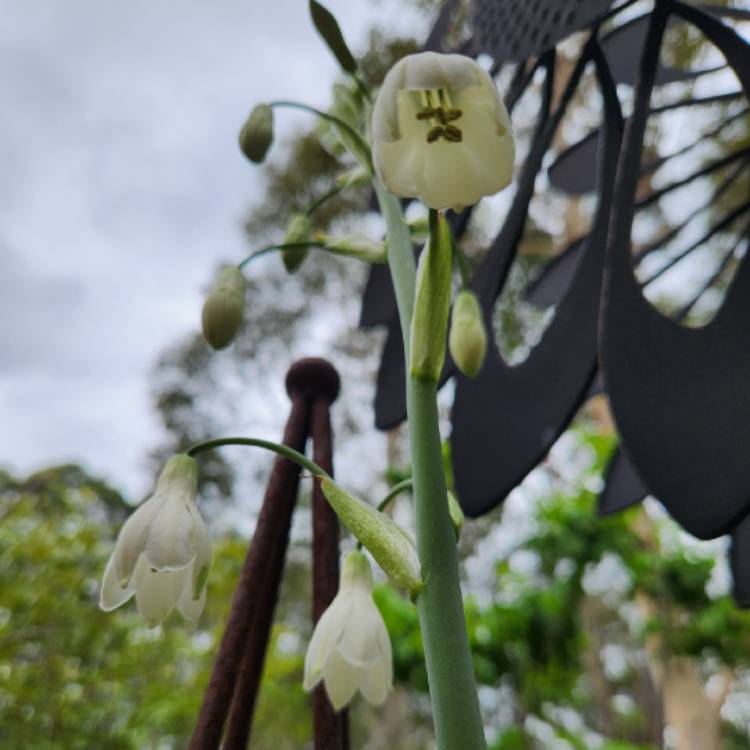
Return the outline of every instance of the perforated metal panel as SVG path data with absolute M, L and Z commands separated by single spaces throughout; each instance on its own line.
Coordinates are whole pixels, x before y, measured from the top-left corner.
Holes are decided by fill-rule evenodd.
M 454 476 L 459 499 L 467 515 L 479 516 L 499 504 L 542 459 L 590 393 L 607 392 L 621 441 L 600 500 L 601 513 L 616 512 L 654 494 L 683 528 L 702 539 L 732 533 L 731 561 L 737 602 L 750 608 L 750 469 L 741 447 L 750 442 L 750 357 L 746 343 L 750 314 L 750 148 L 745 140 L 727 136 L 729 126 L 746 122 L 750 108 L 750 43 L 732 27 L 750 11 L 669 0 L 657 0 L 640 19 L 619 12 L 612 0 L 473 0 L 474 37 L 464 50 L 492 55 L 497 66 L 538 56 L 536 65 L 517 65 L 505 96 L 510 110 L 532 83 L 540 103 L 537 123 L 517 178 L 515 196 L 501 228 L 470 281 L 481 300 L 487 326 L 524 234 L 524 226 L 539 173 L 560 193 L 597 195 L 597 206 L 591 229 L 568 246 L 527 291 L 530 302 L 556 305 L 550 324 L 523 362 L 509 365 L 491 340 L 483 370 L 473 381 L 461 376 L 448 358 L 440 383 L 456 377 L 451 433 Z M 373 274 L 363 305 L 362 325 L 388 324 L 388 337 L 377 377 L 376 425 L 387 429 L 403 421 L 406 413 L 403 348 L 392 291 Z M 660 50 L 668 25 L 686 25 L 716 52 L 710 64 L 730 68 L 740 86 L 695 94 L 681 84 L 716 71 L 695 58 L 681 68 Z M 600 124 L 559 153 L 554 137 L 590 61 L 604 108 Z M 678 310 L 659 310 L 641 290 L 679 263 L 691 261 L 704 272 L 701 282 L 681 296 Z M 555 55 L 544 53 L 572 32 L 589 27 L 609 13 L 612 24 L 589 35 L 563 88 L 557 85 Z M 633 251 L 633 223 L 681 190 L 680 211 L 673 207 L 667 227 L 653 227 Z M 654 152 L 642 146 L 647 126 L 673 127 L 681 113 L 685 138 Z M 724 300 L 712 319 L 697 326 L 684 324 L 707 296 L 718 292 Z M 643 180 L 669 162 L 671 170 L 659 181 Z M 623 130 L 621 96 L 628 102 L 629 126 Z M 709 156 L 699 149 L 709 140 L 717 145 Z M 683 230 L 698 217 L 700 234 Z M 708 247 L 715 251 L 714 261 L 700 252 Z
M 475 0 L 473 14 L 474 39 L 478 50 L 489 54 L 498 62 L 522 60 L 545 51 L 573 32 L 584 27 L 605 13 L 612 4 L 614 0 Z

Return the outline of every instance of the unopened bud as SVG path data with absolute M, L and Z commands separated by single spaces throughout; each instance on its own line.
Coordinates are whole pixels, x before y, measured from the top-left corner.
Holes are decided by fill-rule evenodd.
M 292 216 L 287 226 L 286 234 L 284 240 L 284 244 L 296 244 L 305 243 L 310 240 L 310 222 L 309 217 L 305 214 L 299 213 Z M 308 247 L 300 247 L 298 248 L 284 248 L 282 251 L 282 259 L 287 272 L 292 273 L 296 271 L 304 261 L 308 252 Z
M 311 17 L 317 30 L 345 72 L 352 73 L 356 71 L 357 64 L 344 39 L 338 23 L 332 13 L 326 8 L 315 0 L 310 0 L 309 5 Z
M 202 324 L 204 337 L 213 348 L 219 350 L 227 347 L 233 340 L 243 320 L 244 311 L 246 282 L 242 273 L 237 267 L 226 267 L 220 272 L 216 282 L 204 304 L 202 312 Z
M 387 259 L 387 247 L 385 241 L 372 239 L 360 233 L 355 233 L 338 237 L 320 233 L 316 236 L 316 240 L 323 243 L 328 251 L 333 253 L 355 258 L 362 261 L 372 263 L 385 263 Z
M 416 597 L 424 586 L 421 576 L 421 567 L 416 551 L 407 534 L 389 517 L 358 498 L 348 493 L 328 478 L 323 478 L 321 482 L 321 488 L 326 498 L 341 522 L 362 544 L 394 583 L 406 589 L 412 598 Z
M 420 257 L 417 271 L 414 312 L 411 326 L 410 375 L 423 380 L 437 382 L 444 364 L 446 335 L 450 305 L 452 261 L 452 244 L 450 229 L 444 216 L 432 210 L 430 216 L 430 234 L 426 245 Z
M 239 140 L 240 147 L 245 156 L 254 163 L 262 163 L 273 141 L 273 112 L 271 106 L 267 104 L 258 104 L 254 108 L 240 131 Z
M 481 308 L 478 298 L 472 290 L 464 289 L 457 296 L 454 303 L 449 336 L 449 347 L 450 353 L 455 363 L 461 372 L 472 379 L 480 372 L 486 355 L 487 339 Z

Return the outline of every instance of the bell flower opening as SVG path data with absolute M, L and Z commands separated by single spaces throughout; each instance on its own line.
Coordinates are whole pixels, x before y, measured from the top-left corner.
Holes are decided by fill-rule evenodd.
M 126 522 L 120 532 L 113 552 L 106 566 L 100 596 L 100 607 L 107 612 L 119 607 L 135 595 L 138 610 L 151 628 L 158 625 L 176 606 L 187 619 L 195 620 L 200 616 L 205 604 L 207 578 L 212 552 L 207 530 L 195 504 L 197 489 L 197 463 L 190 456 L 178 455 L 170 459 L 159 478 L 154 494 L 140 506 Z
M 372 127 L 374 164 L 378 176 L 390 192 L 400 197 L 418 197 L 429 207 L 439 209 L 451 207 L 458 209 L 477 202 L 482 196 L 494 194 L 509 184 L 512 178 L 515 149 L 508 112 L 492 79 L 474 60 L 462 55 L 424 52 L 403 57 L 387 74 L 374 106 Z
M 352 551 L 344 558 L 339 592 L 317 623 L 306 654 L 304 672 L 304 689 L 310 691 L 322 681 L 329 699 L 335 710 L 340 710 L 349 703 L 358 690 L 372 704 L 381 706 L 392 687 L 392 647 L 383 619 L 372 598 L 373 579 L 369 562 L 362 552 Z

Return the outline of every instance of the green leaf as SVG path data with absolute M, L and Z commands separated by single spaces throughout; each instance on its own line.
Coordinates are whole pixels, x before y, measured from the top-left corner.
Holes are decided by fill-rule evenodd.
M 317 30 L 337 60 L 342 69 L 348 73 L 354 73 L 357 68 L 357 64 L 343 37 L 341 30 L 333 14 L 322 5 L 314 0 L 310 0 L 309 5 L 311 17 Z

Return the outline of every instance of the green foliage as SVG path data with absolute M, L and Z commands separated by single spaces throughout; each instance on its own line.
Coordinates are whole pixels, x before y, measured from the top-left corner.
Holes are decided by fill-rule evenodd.
M 640 507 L 609 517 L 597 516 L 593 479 L 600 476 L 613 446 L 613 438 L 579 430 L 579 445 L 591 455 L 590 467 L 571 485 L 538 502 L 533 512 L 535 526 L 529 538 L 519 539 L 515 549 L 535 558 L 534 572 L 518 571 L 512 563 L 512 554 L 496 562 L 497 585 L 492 601 L 481 605 L 469 597 L 464 604 L 477 681 L 484 686 L 511 688 L 516 717 L 535 715 L 549 722 L 549 706 L 564 707 L 584 717 L 591 729 L 614 738 L 602 747 L 612 750 L 648 750 L 656 738 L 646 715 L 652 711 L 643 700 L 660 700 L 658 693 L 643 693 L 643 686 L 652 678 L 634 665 L 649 660 L 688 656 L 700 665 L 709 657 L 714 669 L 733 668 L 746 663 L 750 647 L 750 614 L 738 609 L 728 595 L 710 596 L 708 586 L 716 560 L 693 545 L 661 545 L 662 528 L 673 534 L 672 522 L 652 520 Z M 425 691 L 421 646 L 416 609 L 388 588 L 378 590 L 377 599 L 394 642 L 395 678 Z M 586 575 L 602 562 L 616 562 L 625 575 L 620 589 L 605 596 L 587 591 Z M 630 665 L 620 677 L 608 676 L 600 664 L 602 646 L 612 643 L 630 654 Z M 540 747 L 519 723 L 499 734 L 492 750 Z M 638 608 L 643 600 L 655 603 L 644 612 L 646 628 L 633 630 L 623 617 L 623 604 Z M 553 722 L 554 732 L 573 747 L 587 748 L 586 740 Z M 615 712 L 609 703 L 615 694 L 630 696 L 635 709 L 627 714 Z M 644 653 L 646 636 L 660 638 L 659 653 Z M 408 476 L 408 470 L 400 470 L 388 478 L 394 481 Z
M 98 609 L 98 588 L 118 527 L 131 509 L 114 489 L 75 466 L 64 466 L 42 471 L 23 482 L 0 473 L 0 724 L 0 747 L 42 750 L 127 750 L 146 747 L 184 748 L 197 715 L 216 644 L 246 550 L 246 542 L 231 538 L 219 542 L 210 576 L 207 610 L 196 628 L 174 614 L 161 629 L 147 629 L 131 602 L 111 614 Z M 300 748 L 310 735 L 307 699 L 301 687 L 303 645 L 293 638 L 294 649 L 279 647 L 288 628 L 276 627 L 254 725 L 257 747 Z
M 522 728 L 513 727 L 503 732 L 496 742 L 492 744 L 489 750 L 530 750 L 530 746 L 528 737 Z

